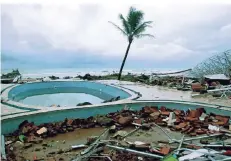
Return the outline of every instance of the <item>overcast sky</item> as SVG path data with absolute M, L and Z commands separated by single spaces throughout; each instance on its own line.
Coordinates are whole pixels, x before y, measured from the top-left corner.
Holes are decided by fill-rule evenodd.
M 127 46 L 127 39 L 107 21 L 112 21 L 120 25 L 118 14 L 121 13 L 126 15 L 131 4 L 108 4 L 98 3 L 96 4 L 64 4 L 60 5 L 24 4 L 19 5 L 15 4 L 7 5 L 2 5 L 1 16 L 1 27 L 2 31 L 1 40 L 1 44 L 3 68 L 8 68 L 28 66 L 35 67 L 104 67 L 119 68 Z M 153 28 L 147 30 L 147 33 L 155 35 L 155 39 L 149 38 L 144 38 L 137 40 L 132 44 L 125 68 L 188 68 L 192 67 L 201 61 L 215 53 L 224 51 L 231 48 L 231 4 L 198 4 L 194 3 L 188 4 L 182 3 L 168 4 L 164 3 L 150 4 L 146 4 L 132 5 L 145 13 L 145 20 L 149 20 L 153 21 Z

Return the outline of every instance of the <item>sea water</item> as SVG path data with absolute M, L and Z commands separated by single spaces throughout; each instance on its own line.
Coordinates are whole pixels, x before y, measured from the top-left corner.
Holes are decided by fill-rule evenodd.
M 19 69 L 20 73 L 21 73 L 23 78 L 38 78 L 50 76 L 54 75 L 55 76 L 62 78 L 66 76 L 69 76 L 74 77 L 79 75 L 83 76 L 88 73 L 91 75 L 102 75 L 100 76 L 116 73 L 120 72 L 119 71 L 119 69 L 113 68 L 55 68 L 51 69 Z M 144 69 L 140 68 L 138 69 L 132 68 L 134 69 L 124 69 L 122 74 L 126 74 L 130 73 L 135 74 L 145 74 L 158 73 L 173 72 L 181 70 L 182 69 L 173 69 L 175 70 L 169 69 L 162 69 L 164 68 L 159 69 L 155 68 L 156 69 Z M 5 73 L 13 71 L 10 69 L 2 69 L 2 73 Z

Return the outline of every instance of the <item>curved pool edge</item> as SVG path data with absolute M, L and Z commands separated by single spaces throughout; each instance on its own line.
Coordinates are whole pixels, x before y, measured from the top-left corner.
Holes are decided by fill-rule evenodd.
M 130 105 L 137 104 L 142 104 L 144 107 L 146 104 L 159 103 L 167 103 L 189 105 L 193 105 L 199 107 L 205 107 L 220 110 L 224 110 L 230 112 L 231 112 L 231 107 L 226 106 L 222 107 L 218 105 L 202 103 L 198 102 L 183 101 L 173 100 L 135 100 L 137 101 L 131 100 L 123 100 L 122 102 L 118 101 L 101 104 L 95 105 L 90 105 L 74 107 L 68 107 L 50 108 L 33 111 L 29 111 L 29 112 L 12 115 L 1 117 L 1 120 L 9 119 L 11 118 L 20 117 L 28 115 L 33 115 L 45 113 L 49 112 L 66 111 L 70 110 L 87 109 L 94 109 L 98 107 L 103 107 L 105 108 L 109 106 L 123 105 L 132 104 Z
M 102 84 L 111 86 L 119 89 L 130 94 L 132 96 L 130 97 L 122 100 L 135 100 L 139 98 L 140 97 L 140 93 L 128 88 L 114 84 L 107 84 L 103 82 L 97 81 L 90 81 L 88 82 L 93 82 Z M 119 101 L 121 101 L 120 99 Z
M 2 104 L 16 108 L 24 110 L 34 111 L 39 110 L 48 110 L 48 107 L 50 110 L 50 107 L 42 106 L 29 105 L 25 104 L 15 101 L 9 100 L 8 96 L 8 93 L 14 88 L 21 85 L 22 84 L 16 84 L 7 88 L 2 91 L 1 96 L 5 99 L 9 101 L 7 101 L 3 103 Z M 115 85 L 109 85 L 101 82 L 95 81 L 76 80 L 74 80 L 69 81 L 63 80 L 56 81 L 58 80 L 53 80 L 48 82 L 72 82 L 70 81 L 77 82 L 92 82 L 105 85 L 110 86 L 114 88 L 116 88 L 131 95 L 130 97 L 116 101 L 114 102 L 121 102 L 125 100 L 134 100 L 138 98 L 139 98 L 139 96 L 137 92 L 133 92 L 132 90 L 126 89 L 123 88 Z M 76 106 L 68 106 L 64 108 L 76 108 Z M 29 82 L 25 84 L 38 83 L 42 83 L 40 82 Z M 99 104 L 93 104 L 96 105 L 104 104 L 106 103 L 101 103 Z M 87 107 L 85 106 L 78 106 L 81 107 Z M 89 105 L 92 106 L 94 105 Z
M 11 85 L 10 85 L 6 87 L 1 89 L 1 94 L 6 90 L 11 87 L 15 86 L 17 84 L 13 84 Z
M 182 109 L 180 110 L 195 109 L 201 107 L 205 108 L 206 112 L 211 112 L 222 115 L 231 115 L 231 108 L 227 107 L 223 107 L 219 108 L 220 107 L 215 105 L 209 104 L 203 104 L 191 102 L 183 101 L 164 100 L 148 101 L 138 101 L 129 100 L 119 103 L 117 102 L 101 104 L 101 105 L 86 106 L 83 108 L 75 107 L 77 108 L 63 108 L 44 110 L 32 111 L 34 112 L 21 113 L 13 115 L 5 116 L 1 118 L 2 126 L 1 130 L 3 134 L 6 134 L 12 132 L 18 128 L 18 126 L 22 121 L 27 120 L 36 124 L 46 123 L 51 122 L 56 122 L 64 120 L 66 118 L 86 118 L 92 116 L 110 113 L 111 112 L 115 112 L 122 109 L 126 106 L 130 107 L 134 110 L 139 110 L 145 106 L 157 106 L 159 107 L 164 106 L 171 109 Z

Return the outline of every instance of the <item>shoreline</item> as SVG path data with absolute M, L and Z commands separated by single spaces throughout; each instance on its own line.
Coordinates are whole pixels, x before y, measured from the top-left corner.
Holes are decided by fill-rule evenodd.
M 71 76 L 72 77 L 79 76 L 77 75 L 83 76 L 86 74 L 90 74 L 96 76 L 111 75 L 109 74 L 119 73 L 119 70 L 117 69 L 112 68 L 98 69 L 93 69 L 67 68 L 63 68 L 59 69 L 41 69 L 29 70 L 25 70 L 19 69 L 23 77 L 26 78 L 30 77 L 31 78 L 37 78 L 49 76 L 53 75 L 59 77 Z M 123 70 L 123 75 L 127 75 L 129 73 L 136 75 L 145 74 L 145 75 L 149 75 L 152 73 L 162 73 L 173 72 L 181 70 L 182 69 L 166 69 L 162 68 L 164 69 L 127 69 Z M 2 74 L 11 72 L 13 70 L 3 69 L 1 71 Z

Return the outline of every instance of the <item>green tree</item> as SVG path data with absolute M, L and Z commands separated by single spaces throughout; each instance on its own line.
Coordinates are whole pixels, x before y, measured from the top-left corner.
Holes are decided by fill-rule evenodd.
M 148 36 L 149 37 L 154 37 L 153 35 L 144 33 L 148 27 L 153 27 L 149 24 L 152 24 L 152 21 L 144 21 L 144 13 L 140 10 L 136 10 L 136 8 L 132 7 L 131 7 L 126 18 L 121 14 L 119 14 L 119 19 L 121 20 L 122 24 L 122 28 L 117 25 L 114 23 L 109 21 L 109 23 L 110 23 L 116 27 L 117 29 L 121 31 L 123 35 L 127 37 L 128 43 L 128 44 L 124 58 L 121 65 L 120 71 L 118 76 L 118 80 L 122 79 L 121 78 L 122 71 L 128 55 L 130 47 L 135 37 L 136 38 L 140 38 Z

